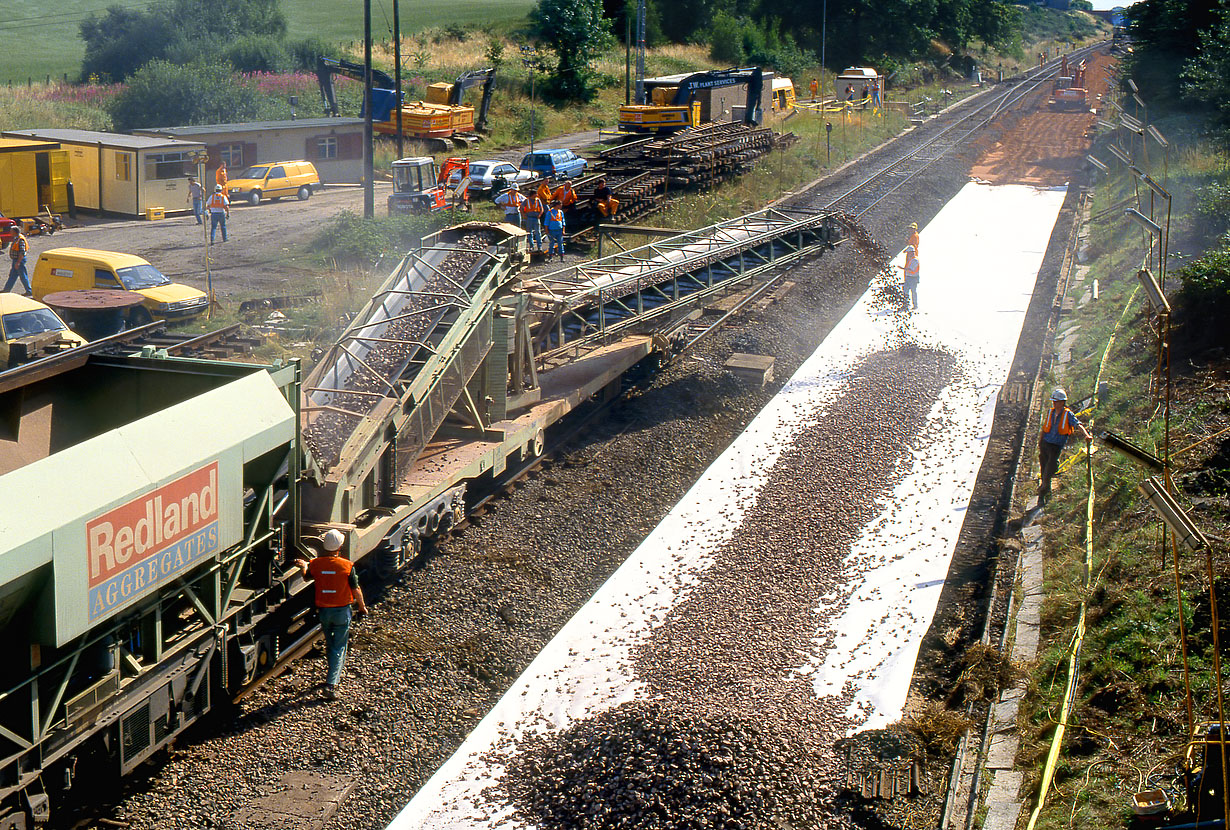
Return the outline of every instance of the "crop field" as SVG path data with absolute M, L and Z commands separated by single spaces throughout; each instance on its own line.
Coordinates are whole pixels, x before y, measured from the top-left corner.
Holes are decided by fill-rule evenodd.
M 148 9 L 156 0 L 64 0 L 50 7 L 42 0 L 4 0 L 5 15 L 0 20 L 0 84 L 16 84 L 77 76 L 84 48 L 79 36 L 79 25 L 89 14 L 102 14 L 108 6 L 117 5 L 137 9 Z M 464 26 L 481 25 L 506 30 L 523 20 L 534 4 L 531 0 L 406 0 L 400 4 L 403 33 L 456 24 Z M 363 6 L 361 0 L 281 0 L 292 38 L 314 36 L 337 42 L 361 40 L 363 32 Z M 372 0 L 372 26 L 375 39 L 388 39 L 392 29 L 392 0 Z

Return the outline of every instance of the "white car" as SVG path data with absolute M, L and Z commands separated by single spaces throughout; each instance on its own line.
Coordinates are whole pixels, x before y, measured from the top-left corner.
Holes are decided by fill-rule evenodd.
M 511 162 L 496 160 L 482 160 L 471 163 L 469 170 L 471 191 L 482 192 L 489 192 L 494 197 L 503 187 L 496 189 L 497 180 L 503 180 L 505 185 L 515 183 L 520 185 L 537 179 L 536 175 L 533 171 L 521 170 Z

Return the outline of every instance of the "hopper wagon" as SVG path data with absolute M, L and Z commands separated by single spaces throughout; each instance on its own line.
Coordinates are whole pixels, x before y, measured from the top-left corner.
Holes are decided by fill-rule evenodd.
M 149 347 L 129 354 L 112 338 L 0 373 L 0 642 L 8 667 L 0 694 L 0 830 L 30 828 L 46 820 L 89 764 L 126 775 L 218 707 L 306 650 L 318 635 L 311 588 L 292 564 L 329 528 L 344 533 L 347 553 L 364 570 L 389 574 L 413 560 L 423 542 L 461 520 L 475 499 L 542 455 L 554 425 L 591 402 L 617 396 L 626 373 L 644 362 L 661 360 L 713 325 L 705 310 L 760 293 L 794 261 L 837 245 L 842 234 L 832 215 L 770 208 L 749 216 L 531 279 L 521 271 L 529 256 L 525 232 L 504 224 L 471 223 L 432 234 L 403 260 L 305 377 L 298 363 L 263 365 L 168 356 Z

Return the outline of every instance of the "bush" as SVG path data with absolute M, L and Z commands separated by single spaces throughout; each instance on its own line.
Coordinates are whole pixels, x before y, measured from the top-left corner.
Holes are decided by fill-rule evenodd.
M 310 37 L 298 40 L 288 41 L 286 45 L 295 69 L 311 72 L 315 71 L 318 57 L 333 54 L 336 50 L 335 46 L 315 37 Z
M 146 65 L 133 76 L 126 89 L 114 98 L 108 109 L 118 131 L 125 131 L 145 127 L 239 122 L 258 119 L 261 107 L 258 94 L 252 89 L 238 84 L 227 66 L 196 63 L 183 66 L 157 60 Z
M 1186 307 L 1201 309 L 1202 316 L 1206 316 L 1212 319 L 1221 315 L 1230 304 L 1230 249 L 1224 248 L 1207 252 L 1201 257 L 1178 270 L 1177 275 L 1183 284 L 1182 292 Z
M 516 114 L 517 118 L 513 130 L 514 137 L 520 142 L 529 142 L 531 138 L 531 125 L 533 129 L 533 136 L 539 140 L 543 139 L 546 125 L 545 118 L 538 109 L 526 109 Z
M 287 72 L 294 68 L 295 61 L 289 51 L 279 40 L 269 36 L 253 35 L 236 39 L 223 53 L 226 60 L 237 72 L 263 72 L 276 73 Z

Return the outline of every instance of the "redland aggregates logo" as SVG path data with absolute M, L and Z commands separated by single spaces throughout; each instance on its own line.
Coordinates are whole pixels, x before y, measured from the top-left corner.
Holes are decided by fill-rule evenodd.
M 219 542 L 219 511 L 218 462 L 214 462 L 113 509 L 86 524 L 89 597 L 89 621 L 94 621 L 138 596 L 147 589 L 186 569 L 217 549 Z

